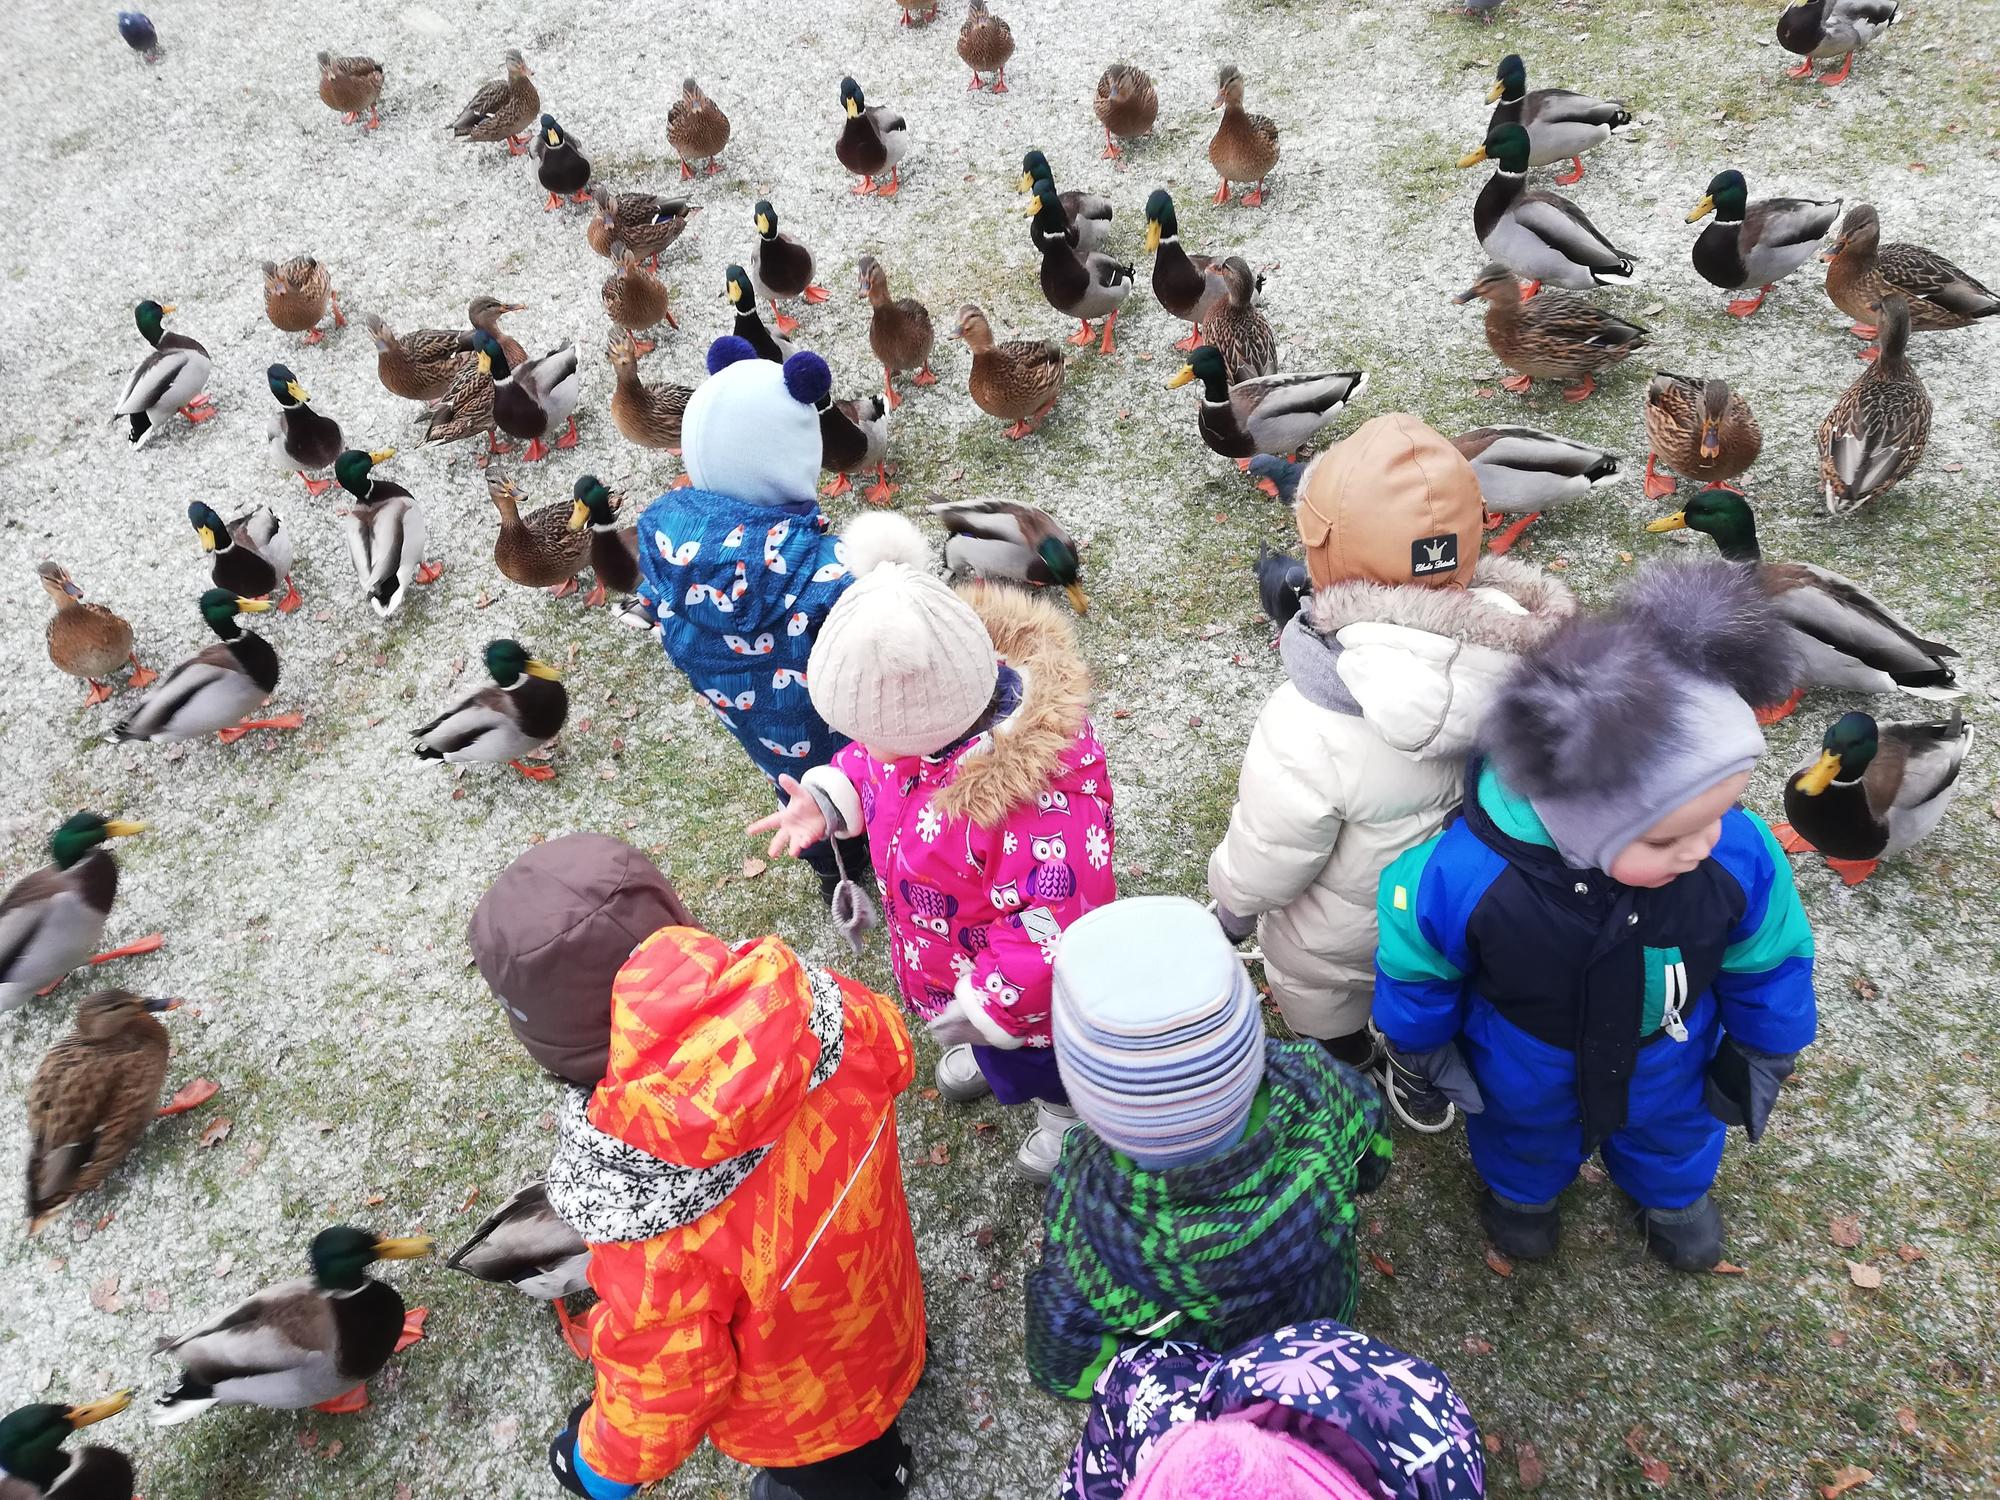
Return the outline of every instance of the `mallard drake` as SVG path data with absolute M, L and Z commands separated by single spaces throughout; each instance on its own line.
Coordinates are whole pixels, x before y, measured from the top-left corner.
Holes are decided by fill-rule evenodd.
M 507 478 L 488 478 L 489 497 L 501 515 L 501 525 L 493 550 L 495 564 L 508 580 L 529 587 L 550 587 L 555 597 L 562 597 L 576 590 L 575 574 L 585 565 L 588 539 L 569 530 L 570 505 L 560 502 L 539 506 L 523 516 L 518 508 L 524 494 Z
M 1166 383 L 1174 389 L 1200 379 L 1203 389 L 1198 425 L 1204 443 L 1221 456 L 1245 460 L 1259 453 L 1292 454 L 1367 388 L 1368 376 L 1362 371 L 1271 375 L 1229 383 L 1223 357 L 1207 345 L 1194 349 L 1187 364 Z
M 1818 78 L 1821 85 L 1838 86 L 1847 80 L 1855 53 L 1879 38 L 1898 17 L 1899 0 L 1809 0 L 1805 3 L 1788 4 L 1777 22 L 1777 39 L 1786 50 L 1805 59 L 1798 65 L 1785 71 L 1789 78 L 1810 78 L 1813 74 L 1815 61 L 1840 55 L 1841 67 Z
M 409 400 L 430 401 L 442 396 L 459 370 L 470 361 L 473 334 L 471 329 L 419 329 L 400 337 L 384 319 L 370 313 L 363 319 L 378 352 L 378 380 L 390 393 Z
M 547 765 L 526 766 L 521 759 L 553 739 L 567 719 L 568 697 L 555 668 L 530 656 L 519 642 L 501 638 L 488 644 L 483 658 L 494 685 L 475 691 L 433 720 L 412 731 L 419 759 L 488 763 L 506 762 L 530 780 L 550 780 L 556 773 Z
M 471 300 L 466 311 L 470 329 L 487 333 L 499 346 L 510 369 L 527 361 L 525 349 L 500 326 L 500 318 L 505 314 L 527 310 L 526 305 L 505 303 L 489 296 L 482 295 Z M 468 365 L 473 362 L 468 358 L 463 362 Z M 468 343 L 465 347 L 469 350 L 474 346 Z
M 1473 428 L 1450 440 L 1471 465 L 1492 527 L 1510 513 L 1518 518 L 1485 541 L 1485 552 L 1503 556 L 1542 512 L 1561 508 L 1621 478 L 1621 458 L 1611 451 L 1527 426 L 1503 425 Z
M 1199 341 L 1215 349 L 1223 358 L 1230 383 L 1277 373 L 1277 353 L 1275 335 L 1254 301 L 1259 282 L 1246 261 L 1237 255 L 1209 262 L 1203 272 L 1204 280 L 1219 290 L 1199 328 Z
M 822 471 L 833 476 L 820 492 L 827 497 L 847 493 L 854 487 L 848 475 L 874 470 L 877 482 L 861 494 L 871 504 L 886 504 L 898 488 L 890 483 L 886 470 L 887 404 L 884 397 L 871 396 L 849 400 L 823 399 L 819 404 L 819 423 L 822 445 Z
M 669 142 L 680 159 L 682 180 L 696 176 L 691 163 L 705 160 L 707 175 L 713 175 L 720 170 L 719 157 L 730 139 L 730 123 L 726 115 L 705 93 L 693 77 L 683 79 L 681 97 L 669 107 L 667 133 Z
M 310 408 L 309 397 L 290 369 L 280 363 L 267 367 L 267 384 L 279 407 L 267 423 L 266 453 L 276 467 L 297 472 L 310 495 L 321 495 L 332 485 L 330 480 L 312 478 L 311 474 L 327 468 L 344 448 L 340 424 Z
M 1212 106 L 1224 112 L 1208 147 L 1208 157 L 1222 179 L 1213 201 L 1218 205 L 1229 203 L 1231 182 L 1255 182 L 1255 188 L 1240 199 L 1244 206 L 1255 207 L 1262 204 L 1264 180 L 1280 159 L 1279 133 L 1276 124 L 1266 116 L 1247 112 L 1243 107 L 1244 78 L 1235 64 L 1224 64 L 1218 72 L 1217 93 Z
M 1553 179 L 1558 185 L 1571 185 L 1584 176 L 1581 154 L 1609 140 L 1613 135 L 1630 128 L 1634 120 L 1621 100 L 1603 100 L 1562 89 L 1526 90 L 1525 66 L 1519 55 L 1511 54 L 1501 60 L 1487 98 L 1497 104 L 1489 121 L 1488 132 L 1503 124 L 1515 124 L 1528 131 L 1530 169 L 1568 159 L 1572 170 Z
M 399 1292 L 365 1274 L 376 1261 L 420 1258 L 433 1253 L 429 1236 L 393 1239 L 343 1224 L 320 1231 L 310 1246 L 311 1278 L 283 1282 L 254 1293 L 202 1328 L 159 1345 L 184 1372 L 177 1386 L 157 1399 L 153 1422 L 161 1427 L 189 1420 L 216 1405 L 249 1405 L 282 1410 L 306 1408 L 341 1414 L 366 1409 L 365 1381 L 382 1369 L 392 1354 L 420 1338 L 424 1309 L 408 1314 Z
M 212 588 L 202 593 L 199 609 L 219 641 L 172 667 L 129 716 L 115 727 L 110 736 L 114 741 L 179 742 L 215 732 L 220 742 L 231 743 L 253 729 L 293 730 L 304 726 L 297 712 L 254 721 L 246 716 L 270 697 L 279 679 L 279 661 L 268 642 L 236 625 L 236 615 L 271 610 L 269 600 L 236 596 L 226 589 Z
M 589 1246 L 550 1206 L 545 1183 L 535 1181 L 516 1192 L 446 1259 L 445 1265 L 486 1282 L 510 1285 L 527 1296 L 552 1303 L 567 1346 L 582 1360 L 591 1358 L 587 1332 L 569 1314 L 562 1299 L 588 1289 Z
M 573 414 L 580 397 L 579 361 L 573 343 L 567 340 L 548 354 L 514 367 L 503 375 L 496 369 L 494 412 L 496 424 L 515 438 L 528 441 L 522 456 L 526 462 L 540 461 L 554 449 L 575 447 L 579 439 Z
M 974 304 L 961 307 L 955 336 L 966 343 L 972 355 L 968 389 L 973 401 L 985 412 L 1010 423 L 1003 436 L 1017 440 L 1033 432 L 1053 409 L 1064 381 L 1064 358 L 1060 345 L 1044 340 L 1016 340 L 997 344 L 985 313 Z
M 1571 403 L 1585 399 L 1595 391 L 1595 371 L 1619 362 L 1647 345 L 1647 330 L 1573 295 L 1546 292 L 1524 300 L 1512 267 L 1496 262 L 1487 266 L 1477 281 L 1452 300 L 1461 304 L 1477 299 L 1486 300 L 1485 330 L 1490 349 L 1503 362 L 1518 373 L 1499 382 L 1510 391 L 1526 395 L 1535 378 L 1575 380 L 1562 394 Z
M 580 476 L 573 486 L 573 501 L 567 527 L 574 533 L 589 527 L 588 557 L 594 576 L 594 585 L 584 604 L 588 607 L 606 603 L 608 589 L 627 596 L 637 590 L 641 578 L 637 558 L 637 535 L 634 527 L 619 527 L 614 506 L 615 497 L 594 473 Z
M 158 935 L 104 954 L 95 953 L 115 899 L 119 875 L 118 863 L 102 846 L 106 840 L 135 835 L 145 830 L 145 823 L 105 818 L 95 812 L 80 812 L 65 820 L 48 838 L 52 863 L 29 873 L 11 886 L 0 900 L 0 1013 L 17 1009 L 37 994 L 54 988 L 69 972 L 85 964 L 151 951 L 162 945 Z
M 1077 544 L 1047 512 L 1030 505 L 998 499 L 976 499 L 971 501 L 932 504 L 927 509 L 940 519 L 947 532 L 943 556 L 948 570 L 981 578 L 1005 580 L 1037 588 L 1056 587 L 1063 590 L 1078 615 L 1088 614 L 1089 600 L 1080 582 L 1080 564 Z
M 1850 331 L 1857 337 L 1872 340 L 1879 334 L 1872 321 L 1872 306 L 1891 290 L 1905 296 L 1912 332 L 1952 330 L 2000 314 L 2000 297 L 1938 253 L 1904 241 L 1881 245 L 1879 215 L 1870 204 L 1858 203 L 1849 209 L 1833 245 L 1819 257 L 1828 264 L 1824 285 L 1831 301 L 1856 321 Z M 1877 356 L 1871 348 L 1860 357 L 1871 360 Z
M 341 113 L 340 124 L 354 124 L 365 109 L 369 116 L 363 129 L 372 131 L 380 126 L 377 105 L 384 81 L 384 72 L 381 64 L 365 56 L 335 56 L 324 50 L 317 53 L 319 73 L 318 93 L 323 103 Z
M 1826 509 L 1830 515 L 1844 515 L 1873 500 L 1907 477 L 1922 459 L 1932 423 L 1932 404 L 1924 385 L 1905 356 L 1910 324 L 1906 298 L 1892 291 L 1874 304 L 1879 356 L 1839 398 L 1819 428 L 1817 436 Z
M 1073 190 L 1055 193 L 1071 246 L 1083 255 L 1100 250 L 1108 240 L 1115 209 L 1108 199 Z M 1019 187 L 1024 194 L 1034 194 L 1038 183 L 1046 181 L 1053 186 L 1053 175 L 1045 156 L 1038 148 L 1024 154 Z M 1030 242 L 1039 248 L 1041 227 L 1031 224 Z
M 477 456 L 475 463 L 484 468 L 490 455 L 511 451 L 506 445 L 500 445 L 495 436 L 496 381 L 510 370 L 497 340 L 483 329 L 474 329 L 473 341 L 474 359 L 455 375 L 444 396 L 431 405 L 424 445 L 461 440 L 484 431 L 488 439 L 488 449 Z
M 627 439 L 643 447 L 677 452 L 681 445 L 681 423 L 693 390 L 670 382 L 648 387 L 639 379 L 637 346 L 630 333 L 615 334 L 608 345 L 608 358 L 615 371 L 615 386 L 611 401 L 611 416 L 615 427 Z
M 1729 300 L 1727 310 L 1732 316 L 1745 317 L 1755 314 L 1777 282 L 1813 258 L 1820 242 L 1841 213 L 1842 201 L 1772 198 L 1749 203 L 1746 182 L 1739 170 L 1729 169 L 1714 176 L 1703 196 L 1685 217 L 1691 224 L 1712 213 L 1716 219 L 1700 233 L 1691 251 L 1692 265 L 1707 282 L 1729 291 L 1758 287 L 1756 297 Z
M 900 190 L 899 163 L 909 146 L 909 132 L 903 117 L 880 106 L 868 106 L 859 84 L 851 77 L 844 77 L 840 86 L 840 97 L 845 119 L 835 143 L 835 154 L 841 165 L 861 180 L 850 191 L 856 195 L 892 196 Z M 875 179 L 887 171 L 890 181 L 878 187 Z
M 582 152 L 580 143 L 564 131 L 552 115 L 543 112 L 532 150 L 537 162 L 537 179 L 546 193 L 545 212 L 554 210 L 566 199 L 578 202 L 590 201 L 586 188 L 591 178 L 591 162 Z
M 1719 378 L 1699 380 L 1659 370 L 1649 385 L 1645 397 L 1644 418 L 1651 445 L 1645 473 L 1644 492 L 1648 499 L 1664 498 L 1677 488 L 1673 477 L 1655 472 L 1656 459 L 1687 479 L 1705 482 L 1709 489 L 1734 489 L 1731 483 L 1753 464 L 1761 451 L 1762 431 L 1744 397 Z
M 1847 712 L 1826 729 L 1818 756 L 1792 773 L 1783 791 L 1787 822 L 1773 828 L 1773 834 L 1788 852 L 1818 851 L 1847 886 L 1857 885 L 1873 873 L 1879 862 L 1907 851 L 1934 830 L 1955 797 L 1959 775 L 1973 737 L 1957 707 L 1945 722 L 1879 722 L 1865 712 Z
M 181 334 L 163 332 L 163 316 L 176 310 L 148 299 L 135 305 L 135 323 L 153 349 L 131 372 L 112 417 L 128 421 L 128 441 L 143 447 L 175 411 L 196 425 L 215 415 L 212 400 L 203 390 L 212 368 L 205 346 Z
M 793 345 L 788 340 L 772 334 L 761 321 L 753 285 L 747 273 L 740 265 L 730 264 L 726 270 L 724 295 L 732 305 L 735 315 L 732 332 L 749 342 L 759 357 L 781 364 L 793 351 Z
M 1008 92 L 1003 70 L 1015 50 L 1010 26 L 1005 20 L 991 13 L 986 0 L 968 0 L 967 11 L 957 41 L 957 53 L 973 72 L 969 91 L 978 91 L 985 87 L 981 74 L 993 73 L 992 93 Z
M 886 271 L 873 256 L 863 255 L 857 264 L 861 294 L 871 304 L 870 347 L 883 368 L 885 400 L 892 411 L 903 401 L 892 386 L 895 372 L 915 371 L 911 382 L 921 386 L 935 385 L 937 377 L 928 365 L 935 338 L 931 316 L 922 303 L 913 298 L 892 299 Z
M 1750 504 L 1733 490 L 1709 490 L 1696 494 L 1682 512 L 1650 522 L 1646 530 L 1657 533 L 1690 528 L 1713 537 L 1725 559 L 1756 568 L 1759 581 L 1786 624 L 1790 644 L 1801 665 L 1801 686 L 1786 704 L 1760 709 L 1760 720 L 1769 724 L 1793 711 L 1808 686 L 1824 686 L 1871 695 L 1900 691 L 1935 701 L 1961 696 L 1947 660 L 1959 654 L 1949 646 L 1923 637 L 1853 580 L 1810 564 L 1766 562 L 1761 554 Z
M 748 265 L 754 290 L 771 305 L 778 334 L 787 336 L 798 328 L 798 322 L 783 313 L 778 306 L 779 300 L 797 297 L 814 306 L 828 300 L 830 293 L 813 281 L 814 259 L 811 251 L 793 236 L 781 231 L 775 209 L 767 198 L 755 204 L 754 224 L 758 238 Z
M 1152 134 L 1158 111 L 1158 96 L 1153 82 L 1143 70 L 1123 62 L 1110 65 L 1099 78 L 1092 108 L 1104 131 L 1105 143 L 1102 159 L 1115 159 L 1124 155 L 1119 140 L 1129 141 Z
M 219 514 L 202 501 L 190 502 L 186 514 L 210 560 L 210 580 L 215 587 L 239 595 L 262 598 L 275 594 L 282 582 L 286 591 L 275 607 L 290 614 L 303 604 L 289 575 L 294 556 L 293 542 L 278 515 L 268 506 L 260 506 L 224 524 Z
M 598 211 L 586 225 L 586 239 L 598 256 L 611 257 L 614 242 L 629 247 L 657 271 L 660 254 L 678 240 L 699 208 L 686 200 L 668 199 L 645 193 L 624 193 L 614 196 L 601 183 L 588 189 Z
M 1473 227 L 1479 242 L 1490 258 L 1530 281 L 1529 296 L 1544 283 L 1575 289 L 1630 283 L 1635 272 L 1630 252 L 1618 249 L 1570 200 L 1546 191 L 1525 188 L 1530 148 L 1528 133 L 1518 124 L 1505 124 L 1491 131 L 1482 145 L 1458 160 L 1463 169 L 1491 159 L 1497 168 L 1476 199 Z
M 506 142 L 510 155 L 522 154 L 527 148 L 527 133 L 542 110 L 539 95 L 521 51 L 509 48 L 504 54 L 504 76 L 484 82 L 449 128 L 455 137 L 482 142 Z
M 150 999 L 119 988 L 95 992 L 77 1003 L 73 1031 L 46 1052 L 29 1084 L 25 1102 L 29 1142 L 26 1207 L 33 1235 L 68 1202 L 103 1183 L 137 1144 L 156 1115 L 160 1090 L 168 1071 L 169 1037 L 154 1015 L 175 1008 L 176 999 Z
M 1034 237 L 1041 253 L 1040 286 L 1049 304 L 1059 312 L 1079 320 L 1080 328 L 1068 342 L 1087 347 L 1096 336 L 1090 321 L 1100 318 L 1104 321 L 1100 353 L 1114 353 L 1114 331 L 1118 310 L 1132 289 L 1135 267 L 1098 252 L 1085 253 L 1074 247 L 1053 183 L 1042 177 L 1033 186 Z
M 1226 284 L 1211 279 L 1205 274 L 1212 263 L 1209 256 L 1188 253 L 1179 243 L 1177 219 L 1171 195 L 1163 188 L 1150 193 L 1146 206 L 1146 251 L 1155 255 L 1151 286 L 1156 298 L 1167 311 L 1193 325 L 1188 334 L 1173 347 L 1186 352 L 1202 342 L 1202 322 L 1227 296 Z
M 327 268 L 308 254 L 281 263 L 262 262 L 266 318 L 279 330 L 290 333 L 305 332 L 307 345 L 318 345 L 326 335 L 319 325 L 330 304 L 335 328 L 347 325 Z
M 132 1463 L 119 1450 L 90 1444 L 71 1454 L 61 1445 L 75 1432 L 122 1412 L 130 1404 L 131 1392 L 119 1391 L 101 1401 L 70 1406 L 46 1402 L 19 1407 L 0 1419 L 0 1496 L 7 1500 L 81 1500 L 134 1500 L 136 1478 Z M 121 13 L 121 27 L 127 13 Z
M 655 328 L 662 320 L 677 330 L 678 325 L 671 312 L 666 287 L 645 269 L 637 253 L 631 247 L 620 244 L 614 247 L 613 270 L 601 286 L 601 300 L 608 319 L 631 340 L 636 354 L 651 352 L 656 346 L 652 340 L 639 337 L 641 331 Z
M 442 575 L 442 565 L 423 561 L 427 528 L 410 492 L 397 483 L 372 477 L 372 467 L 395 457 L 395 449 L 374 451 L 348 450 L 335 463 L 336 479 L 353 500 L 337 512 L 359 583 L 378 617 L 387 618 L 401 610 L 412 584 L 430 584 Z
M 121 10 L 117 15 L 117 24 L 122 39 L 147 64 L 156 64 L 163 54 L 159 46 L 156 27 L 143 12 Z
M 127 686 L 137 690 L 154 681 L 158 675 L 137 663 L 130 624 L 106 606 L 86 601 L 80 588 L 60 564 L 44 560 L 36 569 L 43 588 L 57 606 L 45 629 L 48 657 L 58 669 L 88 682 L 86 708 L 108 700 L 113 690 L 105 680 L 129 663 L 132 669 Z

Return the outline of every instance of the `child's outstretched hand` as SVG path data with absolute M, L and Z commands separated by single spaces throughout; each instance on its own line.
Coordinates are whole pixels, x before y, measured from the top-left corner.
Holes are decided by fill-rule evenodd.
M 779 787 L 788 800 L 782 810 L 750 824 L 745 830 L 747 835 L 774 832 L 767 851 L 771 857 L 787 854 L 795 856 L 804 848 L 824 838 L 828 832 L 826 819 L 816 799 L 789 774 L 780 774 Z

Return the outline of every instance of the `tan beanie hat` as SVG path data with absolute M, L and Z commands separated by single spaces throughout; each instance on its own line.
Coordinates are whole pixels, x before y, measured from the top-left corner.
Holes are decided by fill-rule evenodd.
M 1315 458 L 1300 481 L 1296 516 L 1314 588 L 1357 579 L 1389 585 L 1464 586 L 1476 565 L 1482 541 L 1483 508 L 1479 483 L 1470 464 L 1447 439 L 1410 414 L 1392 413 L 1373 417 L 1346 439 Z
M 885 756 L 925 755 L 945 749 L 974 725 L 991 703 L 998 676 L 998 661 L 988 630 L 973 609 L 943 581 L 913 566 L 908 541 L 915 540 L 915 558 L 929 559 L 917 530 L 901 517 L 875 512 L 855 519 L 842 539 L 855 579 L 823 623 L 809 660 L 806 684 L 814 707 L 827 725 Z M 889 521 L 907 529 L 907 539 L 887 535 Z

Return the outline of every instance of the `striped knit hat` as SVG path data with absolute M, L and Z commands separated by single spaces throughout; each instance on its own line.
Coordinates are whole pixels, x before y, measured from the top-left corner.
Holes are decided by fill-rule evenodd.
M 1059 1071 L 1073 1107 L 1099 1137 L 1147 1170 L 1161 1170 L 1210 1157 L 1240 1140 L 1264 1072 L 1264 1034 L 1257 993 L 1215 918 L 1193 901 L 1173 895 L 1121 899 L 1081 916 L 1062 936 L 1054 968 L 1053 1039 Z

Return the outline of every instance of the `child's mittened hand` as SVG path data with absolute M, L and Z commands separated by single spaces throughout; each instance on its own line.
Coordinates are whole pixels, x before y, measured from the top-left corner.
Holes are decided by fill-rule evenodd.
M 827 833 L 826 819 L 816 799 L 802 788 L 795 778 L 786 774 L 780 776 L 779 785 L 788 800 L 782 811 L 752 823 L 745 830 L 747 835 L 774 832 L 767 851 L 772 858 L 786 853 L 795 856 L 804 848 L 823 839 Z
M 943 1009 L 926 1023 L 928 1031 L 942 1049 L 961 1044 L 993 1045 L 990 1038 L 980 1029 L 967 1012 L 965 1002 L 956 995 Z
M 1712 1113 L 1727 1126 L 1741 1126 L 1752 1143 L 1760 1138 L 1778 1098 L 1783 1081 L 1794 1071 L 1797 1054 L 1768 1054 L 1744 1046 L 1726 1034 L 1706 1072 L 1705 1102 Z

